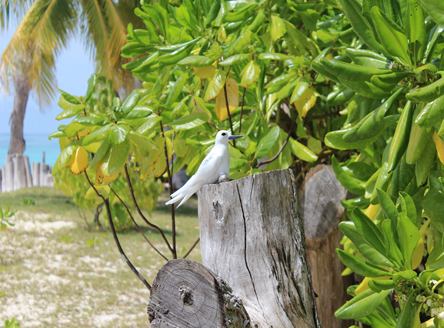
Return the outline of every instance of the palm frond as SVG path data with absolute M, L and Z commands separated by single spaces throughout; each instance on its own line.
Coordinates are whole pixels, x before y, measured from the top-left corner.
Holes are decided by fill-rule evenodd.
M 32 0 L 0 0 L 0 26 L 2 29 L 7 28 L 11 20 L 18 19 L 24 15 L 31 6 L 33 2 Z
M 74 5 L 74 0 L 36 0 L 25 15 L 2 56 L 1 69 L 3 79 L 8 85 L 8 77 L 18 73 L 26 73 L 31 86 L 35 91 L 41 108 L 49 104 L 54 96 L 56 88 L 55 67 L 55 61 L 62 48 L 65 47 L 68 39 L 72 34 L 76 25 L 77 12 Z

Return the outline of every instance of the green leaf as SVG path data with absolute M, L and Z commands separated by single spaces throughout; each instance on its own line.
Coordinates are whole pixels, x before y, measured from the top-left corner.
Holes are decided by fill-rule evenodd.
M 272 15 L 271 20 L 271 36 L 273 41 L 275 41 L 284 36 L 287 30 L 284 20 L 283 20 L 279 17 L 275 15 Z
M 229 66 L 241 63 L 246 60 L 250 59 L 251 57 L 251 55 L 247 54 L 238 54 L 227 58 L 219 63 L 220 66 Z
M 117 145 L 123 143 L 132 127 L 126 124 L 122 124 L 118 123 L 120 124 L 113 125 L 108 134 L 107 133 L 107 138 L 112 144 Z
M 260 140 L 255 154 L 255 158 L 259 159 L 264 157 L 273 147 L 277 140 L 279 136 L 279 127 L 275 126 Z
M 111 146 L 111 144 L 107 141 L 109 140 L 104 140 L 98 150 L 94 155 L 94 157 L 92 161 L 90 162 L 89 167 L 91 169 L 95 169 L 99 163 L 107 153 L 109 150 Z
M 176 17 L 180 24 L 185 27 L 191 30 L 198 32 L 200 31 L 200 29 L 198 25 L 197 17 L 194 11 L 194 6 L 188 1 L 184 1 L 180 7 L 176 9 Z
M 149 116 L 146 120 L 146 121 L 135 131 L 141 134 L 147 134 L 147 132 L 150 132 L 153 127 L 162 119 L 161 116 L 153 115 L 151 116 Z
M 54 176 L 68 165 L 74 153 L 78 146 L 74 142 L 70 142 L 61 152 L 61 153 L 57 159 L 52 171 L 52 176 Z
M 444 233 L 444 215 L 443 217 L 444 209 L 444 193 L 441 184 L 442 179 L 443 175 L 442 171 L 437 171 L 429 174 L 430 188 L 422 202 L 423 207 L 426 214 L 430 219 L 436 228 L 442 233 Z
M 372 220 L 365 215 L 359 208 L 355 208 L 351 214 L 351 218 L 355 224 L 356 227 L 359 232 L 371 246 L 375 248 L 378 252 L 382 254 L 386 254 L 384 243 L 384 237 L 382 233 Z
M 214 99 L 221 91 L 225 84 L 226 78 L 226 72 L 221 69 L 219 69 L 216 73 L 212 80 L 210 82 L 206 91 L 204 98 L 205 101 L 208 102 Z
M 404 259 L 404 266 L 409 269 L 412 269 L 412 256 L 420 237 L 419 231 L 413 223 L 409 219 L 405 214 L 401 212 L 398 216 L 398 224 L 397 229 L 400 246 L 400 249 L 403 255 Z
M 318 158 L 316 154 L 315 154 L 309 149 L 304 145 L 295 140 L 294 140 L 291 136 L 289 140 L 291 152 L 297 157 L 307 162 L 315 162 Z
M 344 135 L 351 131 L 353 128 L 329 132 L 325 137 L 325 144 L 329 147 L 337 149 L 345 150 L 350 149 L 360 149 L 365 148 L 369 146 L 375 142 L 382 134 L 384 130 L 388 127 L 396 124 L 399 119 L 399 115 L 391 115 L 383 119 L 384 124 L 378 133 L 369 139 L 361 141 L 353 142 L 347 142 L 343 140 Z
M 128 140 L 125 141 L 117 145 L 112 146 L 105 156 L 102 161 L 102 170 L 105 175 L 112 175 L 118 173 L 122 169 L 126 162 L 127 162 L 130 150 L 130 145 Z
M 94 142 L 96 142 L 104 139 L 107 138 L 111 130 L 112 126 L 111 125 L 107 125 L 105 126 L 92 132 L 86 136 L 82 139 L 83 141 L 82 145 L 86 146 Z
M 206 113 L 192 113 L 192 114 L 182 117 L 176 120 L 169 124 L 176 130 L 188 130 L 194 128 L 203 124 L 208 120 L 208 117 Z
M 351 240 L 361 254 L 370 262 L 375 265 L 379 266 L 388 267 L 392 267 L 392 263 L 383 255 L 384 251 L 382 253 L 377 251 L 358 231 L 354 223 L 349 221 L 345 222 L 341 222 L 339 225 L 340 230 Z M 377 245 L 384 250 L 384 246 L 379 243 L 381 242 L 376 239 L 378 238 L 373 239 L 369 238 Z
M 183 73 L 182 76 L 181 74 L 172 88 L 168 96 L 165 106 L 166 108 L 170 108 L 182 91 L 182 89 L 185 84 L 188 77 L 188 73 Z
M 371 20 L 369 21 L 367 17 L 363 13 L 362 3 L 358 0 L 338 0 L 344 12 L 354 31 L 364 43 L 366 43 L 370 48 L 379 52 L 385 53 L 384 49 L 380 43 L 376 40 L 375 36 L 374 27 Z
M 277 60 L 281 61 L 282 60 L 286 60 L 290 58 L 289 56 L 281 53 L 260 53 L 257 58 L 260 60 Z
M 56 116 L 56 120 L 60 120 L 73 117 L 74 116 L 81 112 L 81 111 L 85 109 L 86 106 L 84 104 L 80 104 L 68 108 L 66 109 Z
M 421 326 L 419 319 L 419 314 L 421 307 L 421 303 L 414 302 L 417 294 L 418 293 L 412 292 L 407 300 L 407 301 L 403 307 L 398 319 L 397 323 L 396 328 L 415 328 Z
M 350 191 L 351 192 L 359 195 L 363 195 L 365 194 L 365 190 L 364 183 L 358 180 L 353 177 L 342 168 L 334 155 L 332 158 L 332 166 L 335 173 L 336 177 L 343 187 Z
M 98 77 L 98 75 L 96 74 L 92 74 L 90 78 L 89 77 L 88 82 L 87 91 L 85 97 L 85 101 L 88 101 L 92 94 L 94 90 L 97 83 Z
M 136 90 L 134 90 L 125 100 L 122 105 L 122 109 L 125 115 L 126 115 L 136 106 L 138 101 L 139 101 L 140 95 L 140 93 Z
M 418 1 L 424 9 L 432 18 L 435 22 L 441 26 L 444 26 L 444 11 L 441 0 L 418 0 Z
M 403 32 L 399 26 L 387 17 L 384 13 L 380 11 L 378 7 L 374 6 L 371 10 L 372 19 L 373 19 L 376 31 L 387 54 L 389 54 L 394 60 L 403 65 L 408 66 L 412 65 L 410 58 L 408 54 L 409 49 L 408 46 L 408 41 L 407 37 Z
M 103 118 L 99 117 L 87 116 L 88 117 L 80 116 L 78 117 L 77 117 L 71 122 L 75 122 L 81 124 L 85 126 L 102 126 L 106 124 L 107 122 L 107 120 Z
M 342 319 L 355 319 L 365 317 L 367 316 L 377 308 L 391 292 L 391 290 L 388 290 L 377 293 L 370 289 L 364 291 L 345 304 L 335 312 L 335 317 Z
M 260 68 L 254 61 L 251 61 L 244 69 L 241 74 L 242 75 L 241 86 L 244 88 L 246 88 L 253 84 L 258 78 L 260 74 L 261 69 Z
M 407 192 L 402 191 L 400 194 L 401 206 L 402 212 L 406 214 L 406 215 L 415 226 L 417 226 L 417 213 L 415 204 L 411 196 L 406 193 Z
M 214 61 L 214 60 L 208 57 L 204 56 L 196 55 L 186 57 L 178 62 L 179 65 L 187 65 L 195 67 L 206 67 L 211 65 Z
M 156 144 L 149 138 L 139 133 L 132 131 L 128 134 L 128 139 L 131 143 L 133 145 L 141 150 L 145 156 L 149 156 L 149 151 L 153 149 L 158 150 L 158 148 Z

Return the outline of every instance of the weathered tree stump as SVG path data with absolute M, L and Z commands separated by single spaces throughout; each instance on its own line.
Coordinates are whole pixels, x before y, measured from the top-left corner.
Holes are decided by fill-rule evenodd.
M 179 259 L 170 261 L 160 269 L 155 279 L 151 290 L 148 311 L 150 323 L 150 328 L 221 328 L 229 327 L 236 328 L 250 327 L 249 319 L 241 301 L 231 293 L 231 289 L 220 279 L 216 277 L 213 273 L 202 265 L 194 261 L 186 259 Z
M 252 327 L 316 328 L 320 326 L 311 280 L 310 268 L 307 264 L 303 223 L 298 214 L 297 192 L 292 170 L 276 170 L 221 184 L 203 186 L 199 191 L 199 217 L 202 259 L 203 264 L 229 284 L 235 295 L 241 298 L 252 322 Z
M 316 300 L 319 316 L 323 328 L 347 328 L 352 325 L 353 321 L 342 320 L 334 317 L 334 312 L 350 298 L 346 292 L 348 286 L 353 285 L 353 277 L 340 275 L 345 268 L 334 250 L 341 247 L 340 242 L 343 235 L 338 226 L 339 222 L 345 219 L 345 212 L 340 201 L 346 198 L 346 191 L 337 180 L 331 165 L 319 165 L 309 171 L 298 191 L 301 217 L 303 217 L 307 248 L 307 257 L 310 265 L 314 290 L 319 296 Z

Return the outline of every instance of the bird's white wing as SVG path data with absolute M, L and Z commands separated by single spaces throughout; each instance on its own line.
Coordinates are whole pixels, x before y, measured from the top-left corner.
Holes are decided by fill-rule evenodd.
M 181 199 L 185 197 L 185 201 L 195 193 L 200 186 L 214 182 L 214 177 L 219 169 L 223 159 L 223 154 L 215 149 L 213 149 L 205 158 L 202 162 L 197 171 L 184 186 L 171 195 L 172 199 L 167 202 L 166 201 L 166 205 L 172 204 L 177 202 Z

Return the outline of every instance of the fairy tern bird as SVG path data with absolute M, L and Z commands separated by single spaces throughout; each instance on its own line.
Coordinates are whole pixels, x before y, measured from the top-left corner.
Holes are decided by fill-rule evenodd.
M 182 200 L 177 207 L 181 206 L 188 199 L 202 186 L 206 184 L 211 184 L 217 182 L 222 177 L 229 178 L 229 172 L 230 156 L 228 146 L 229 140 L 233 140 L 244 136 L 234 135 L 230 135 L 228 131 L 220 130 L 216 136 L 214 147 L 202 162 L 195 175 L 193 175 L 185 185 L 170 196 L 173 198 L 164 204 L 168 205 L 173 204 L 181 200 Z

